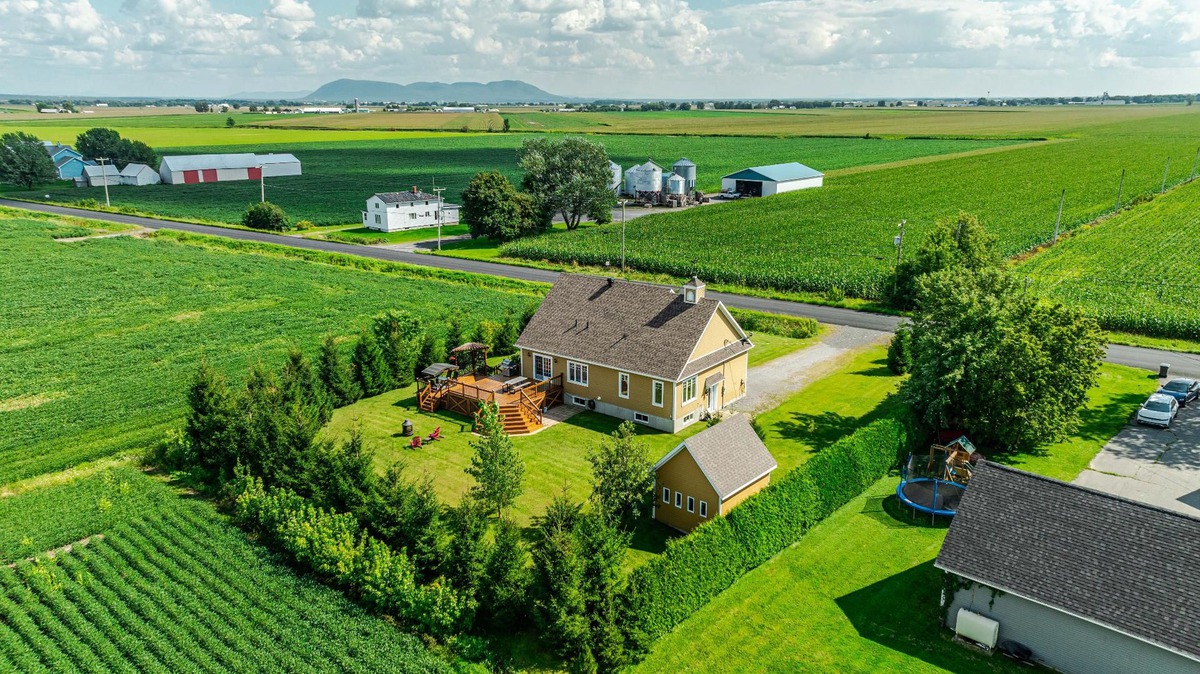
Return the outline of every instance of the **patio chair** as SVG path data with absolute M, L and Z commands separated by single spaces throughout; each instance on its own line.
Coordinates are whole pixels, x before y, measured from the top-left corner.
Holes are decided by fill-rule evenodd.
M 409 448 L 412 449 L 420 448 L 422 445 L 422 440 L 420 436 L 415 436 L 410 442 Z
M 425 442 L 432 442 L 440 439 L 441 435 L 441 427 L 439 426 L 425 438 Z M 416 439 L 419 440 L 419 438 Z

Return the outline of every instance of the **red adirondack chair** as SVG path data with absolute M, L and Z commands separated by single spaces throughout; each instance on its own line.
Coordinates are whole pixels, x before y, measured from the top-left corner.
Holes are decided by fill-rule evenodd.
M 439 425 L 435 430 L 426 437 L 425 442 L 432 442 L 440 439 L 441 435 L 441 428 Z
M 422 445 L 422 440 L 420 436 L 416 436 L 411 440 L 410 445 L 410 449 L 420 448 Z

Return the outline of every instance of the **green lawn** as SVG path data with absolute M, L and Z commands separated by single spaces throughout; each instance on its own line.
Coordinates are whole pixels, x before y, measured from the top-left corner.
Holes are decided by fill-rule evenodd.
M 417 229 L 392 232 L 382 232 L 362 227 L 328 230 L 307 238 L 320 238 L 347 243 L 366 244 L 364 245 L 410 243 L 437 239 L 438 232 L 436 227 L 428 227 Z M 442 226 L 442 237 L 445 238 L 469 234 L 467 225 L 455 225 Z
M 778 474 L 782 474 L 800 465 L 817 452 L 886 412 L 885 401 L 901 381 L 886 368 L 886 347 L 879 346 L 858 351 L 836 372 L 815 381 L 786 400 L 776 408 L 758 416 L 757 420 L 766 435 L 765 442 L 779 464 Z
M 802 339 L 790 338 L 762 332 L 755 333 L 753 337 L 754 348 L 749 353 L 749 366 L 754 367 L 812 345 L 819 341 L 826 329 L 822 326 L 820 332 L 813 337 Z
M 1020 671 L 1000 657 L 986 658 L 952 642 L 939 626 L 940 575 L 932 565 L 945 534 L 946 522 L 931 526 L 924 518 L 914 519 L 895 499 L 896 477 L 887 477 L 834 514 L 797 543 L 747 575 L 657 643 L 637 672 L 780 672 L 803 671 L 860 672 L 954 672 L 962 674 Z M 1092 392 L 1082 425 L 1068 441 L 1051 446 L 1041 456 L 992 457 L 1020 468 L 1062 479 L 1072 479 L 1125 423 L 1152 382 L 1141 371 L 1104 364 L 1098 387 Z M 809 391 L 831 379 L 814 382 Z

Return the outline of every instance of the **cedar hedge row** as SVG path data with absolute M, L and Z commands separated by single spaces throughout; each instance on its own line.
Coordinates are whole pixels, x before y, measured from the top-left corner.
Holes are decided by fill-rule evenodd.
M 630 580 L 626 600 L 629 637 L 641 650 L 705 605 L 749 571 L 801 538 L 808 530 L 882 478 L 910 448 L 915 435 L 906 409 L 901 409 L 862 428 L 825 449 L 805 463 L 731 511 L 729 515 L 704 524 L 688 536 L 670 542 L 664 554 L 633 572 Z
M 769 313 L 743 309 L 729 308 L 730 313 L 738 322 L 744 330 L 764 332 L 780 336 L 798 339 L 803 339 L 817 335 L 820 329 L 817 321 L 812 318 Z

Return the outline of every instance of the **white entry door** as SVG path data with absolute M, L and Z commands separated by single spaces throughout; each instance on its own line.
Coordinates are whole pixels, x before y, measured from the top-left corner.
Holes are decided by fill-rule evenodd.
M 719 382 L 712 385 L 708 388 L 708 412 L 713 413 L 719 410 L 719 397 L 721 384 Z

